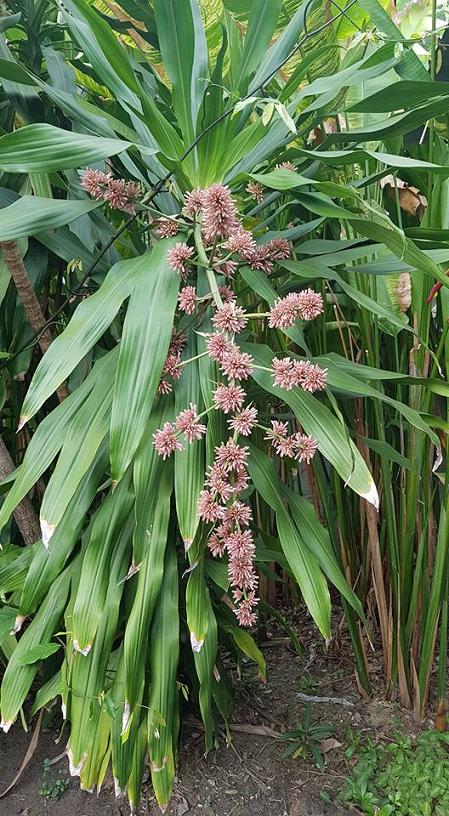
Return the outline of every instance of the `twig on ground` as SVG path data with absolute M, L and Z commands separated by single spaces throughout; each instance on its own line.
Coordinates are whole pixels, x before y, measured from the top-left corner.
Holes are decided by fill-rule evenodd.
M 355 703 L 345 698 L 337 697 L 320 696 L 314 695 L 308 695 L 297 691 L 297 697 L 301 700 L 305 702 L 319 703 L 330 704 L 336 704 L 341 705 L 347 707 L 355 707 Z

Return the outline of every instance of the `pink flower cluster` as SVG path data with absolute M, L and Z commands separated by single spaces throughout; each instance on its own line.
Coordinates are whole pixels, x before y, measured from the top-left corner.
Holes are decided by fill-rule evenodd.
M 169 348 L 162 372 L 162 376 L 158 386 L 158 392 L 162 394 L 167 394 L 172 392 L 173 386 L 168 378 L 175 381 L 180 379 L 182 371 L 180 366 L 181 358 L 181 354 L 186 342 L 185 337 L 177 331 L 173 330 Z
M 194 314 L 196 306 L 196 291 L 195 287 L 191 286 L 186 286 L 179 292 L 178 299 L 179 309 L 190 315 Z
M 249 194 L 249 195 L 253 197 L 257 203 L 262 203 L 264 198 L 264 189 L 262 185 L 257 182 L 251 181 L 246 185 L 246 190 Z
M 121 210 L 132 215 L 136 213 L 135 204 L 141 195 L 141 189 L 139 184 L 135 182 L 128 182 L 123 179 L 114 179 L 111 173 L 106 173 L 92 168 L 88 168 L 81 174 L 81 186 L 87 193 L 97 200 L 107 202 L 112 209 Z
M 160 219 L 157 225 L 155 231 L 158 237 L 162 239 L 176 236 L 179 230 L 178 225 L 175 220 L 167 219 Z
M 229 575 L 236 616 L 241 625 L 250 626 L 255 622 L 257 579 L 254 564 L 255 546 L 249 526 L 251 515 L 250 509 L 241 501 L 241 494 L 247 488 L 249 479 L 247 468 L 248 448 L 238 444 L 237 436 L 248 437 L 258 422 L 258 410 L 247 402 L 245 384 L 256 367 L 252 355 L 240 349 L 235 337 L 246 329 L 250 317 L 237 302 L 235 294 L 229 286 L 219 288 L 222 300 L 212 316 L 212 332 L 206 336 L 206 350 L 221 374 L 213 392 L 211 409 L 225 413 L 231 437 L 215 449 L 214 462 L 207 472 L 204 487 L 199 496 L 198 514 L 203 521 L 212 525 L 208 546 L 214 556 L 227 556 Z M 232 278 L 240 261 L 269 274 L 275 262 L 289 258 L 292 252 L 292 243 L 282 238 L 275 238 L 258 245 L 251 232 L 244 229 L 229 190 L 225 185 L 216 184 L 204 190 L 196 189 L 185 196 L 183 214 L 198 223 L 201 229 L 211 271 Z M 167 422 L 153 434 L 154 448 L 164 459 L 204 436 L 206 428 L 198 414 L 196 405 L 190 404 L 171 422 Z M 294 325 L 296 320 L 312 320 L 323 312 L 323 299 L 319 293 L 308 289 L 288 294 L 277 302 L 270 311 L 268 321 L 269 327 L 284 329 Z M 273 358 L 271 371 L 275 385 L 287 390 L 298 387 L 310 392 L 325 389 L 327 371 L 310 362 L 285 358 Z M 301 432 L 290 434 L 286 423 L 273 420 L 266 436 L 278 456 L 289 456 L 298 461 L 309 463 L 317 450 L 317 440 Z M 166 394 L 172 390 L 172 383 L 181 377 L 181 356 L 183 341 L 180 335 L 173 335 L 158 391 Z M 187 281 L 190 263 L 195 261 L 195 248 L 180 240 L 168 252 L 168 264 Z M 199 299 L 194 285 L 184 285 L 178 296 L 178 309 L 188 315 L 194 315 Z M 173 224 L 159 223 L 159 234 L 174 234 Z
M 292 162 L 288 161 L 284 161 L 275 165 L 276 170 L 277 169 L 286 169 L 291 171 L 296 172 L 296 167 Z
M 214 184 L 204 189 L 195 189 L 185 195 L 183 211 L 184 215 L 201 223 L 203 238 L 206 245 L 214 247 L 211 256 L 211 264 L 215 271 L 229 278 L 233 278 L 239 263 L 228 255 L 239 255 L 240 259 L 254 268 L 270 273 L 276 261 L 290 258 L 292 251 L 292 245 L 288 240 L 281 238 L 274 238 L 263 244 L 257 244 L 251 232 L 244 229 L 239 217 L 237 207 L 228 187 L 222 184 Z M 192 259 L 193 249 L 183 242 L 179 242 L 168 253 L 168 264 L 185 277 L 187 273 L 187 262 Z M 259 199 L 263 194 L 263 188 L 256 183 L 250 182 L 247 189 Z M 164 222 L 160 222 L 159 229 L 161 235 L 175 234 L 174 227 Z M 229 254 L 223 258 L 222 250 L 227 250 Z
M 274 420 L 271 423 L 271 429 L 267 431 L 266 439 L 270 441 L 273 448 L 277 454 L 281 457 L 287 456 L 299 460 L 300 462 L 304 461 L 308 464 L 315 454 L 318 444 L 316 440 L 312 437 L 298 432 L 292 435 L 288 435 L 288 427 L 287 423 Z
M 183 280 L 186 280 L 188 275 L 187 263 L 191 258 L 194 252 L 194 248 L 189 246 L 184 242 L 178 242 L 167 252 L 167 263 L 173 270 L 180 273 Z
M 301 387 L 303 390 L 311 392 L 322 390 L 326 387 L 327 369 L 324 369 L 307 361 L 302 361 L 294 360 L 289 357 L 283 358 L 273 358 L 272 363 L 274 385 L 286 390 L 291 390 L 295 387 Z
M 321 295 L 310 288 L 299 292 L 294 292 L 279 300 L 271 310 L 268 323 L 271 328 L 285 328 L 293 326 L 297 319 L 308 321 L 313 320 L 323 312 L 323 300 Z
M 214 527 L 210 535 L 208 545 L 212 554 L 217 557 L 228 554 L 228 572 L 234 600 L 237 606 L 235 612 L 238 622 L 244 626 L 252 626 L 256 620 L 254 608 L 257 604 L 256 592 L 257 586 L 257 577 L 254 566 L 255 547 L 251 531 L 243 528 L 248 527 L 251 520 L 251 510 L 237 497 L 248 485 L 247 463 L 248 449 L 237 445 L 231 437 L 225 442 L 215 449 L 215 459 L 207 475 L 206 488 L 201 492 L 198 504 L 198 514 L 203 521 L 213 523 Z
M 206 426 L 200 423 L 196 406 L 191 403 L 189 408 L 185 409 L 179 413 L 174 422 L 165 422 L 162 428 L 157 430 L 153 435 L 153 444 L 157 452 L 164 460 L 176 450 L 183 450 L 184 447 L 179 438 L 180 434 L 184 434 L 186 441 L 190 444 L 195 440 L 200 439 L 206 432 Z

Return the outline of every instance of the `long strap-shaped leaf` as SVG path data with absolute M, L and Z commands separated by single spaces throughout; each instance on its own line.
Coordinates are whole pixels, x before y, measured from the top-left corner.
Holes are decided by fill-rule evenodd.
M 252 444 L 250 448 L 249 472 L 256 488 L 264 500 L 275 511 L 277 528 L 282 548 L 297 581 L 306 604 L 310 612 L 322 634 L 326 639 L 330 637 L 330 618 L 331 608 L 329 592 L 326 581 L 316 557 L 306 546 L 281 498 L 280 482 L 275 473 L 273 465 L 265 454 Z
M 91 466 L 108 433 L 112 398 L 112 383 L 102 382 L 103 388 L 96 387 L 75 416 L 70 426 L 55 468 L 47 485 L 41 507 L 40 520 L 43 542 L 47 546 L 58 524 L 63 518 L 67 507 L 83 478 Z
M 162 396 L 152 412 L 133 463 L 133 480 L 135 495 L 134 515 L 135 521 L 133 536 L 133 548 L 132 569 L 138 568 L 143 560 L 151 541 L 151 527 L 154 518 L 155 508 L 158 502 L 159 494 L 158 490 L 161 477 L 161 472 L 165 465 L 164 461 L 157 453 L 152 443 L 152 434 L 166 422 L 173 417 L 173 400 L 171 396 Z
M 318 448 L 326 459 L 331 463 L 348 486 L 377 507 L 378 503 L 378 495 L 375 483 L 365 463 L 356 447 L 348 437 L 342 425 L 325 405 L 313 395 L 298 388 L 291 391 L 287 391 L 274 386 L 271 374 L 267 371 L 263 371 L 256 369 L 253 373 L 253 377 L 260 386 L 285 402 L 291 407 L 307 434 L 313 436 L 318 442 Z M 273 354 L 266 346 L 252 346 L 250 350 L 258 366 L 270 367 Z
M 98 451 L 93 464 L 77 489 L 65 512 L 62 520 L 53 536 L 50 549 L 46 548 L 42 542 L 37 543 L 20 598 L 20 602 L 18 614 L 19 620 L 28 616 L 36 610 L 64 566 L 78 539 L 88 510 L 95 496 L 98 486 L 103 478 L 107 464 L 108 452 L 105 445 Z
M 95 385 L 102 372 L 106 373 L 109 378 L 113 377 L 117 358 L 117 352 L 115 349 L 97 362 L 88 376 L 81 386 L 43 420 L 35 432 L 27 448 L 22 464 L 15 472 L 15 481 L 0 510 L 0 529 L 4 526 L 14 508 L 18 503 L 29 491 L 49 466 L 63 445 L 66 432 L 74 416 Z
M 111 649 L 116 630 L 121 598 L 125 586 L 122 579 L 127 567 L 130 535 L 130 525 L 126 526 L 121 534 L 117 536 L 112 556 L 105 575 L 107 595 L 103 609 L 97 620 L 98 628 L 94 644 L 90 653 L 86 656 L 74 652 L 71 659 L 69 681 L 71 696 L 70 717 L 72 726 L 68 751 L 72 769 L 78 767 L 84 778 L 94 772 L 94 768 L 90 767 L 89 759 L 96 741 L 98 725 L 105 726 L 101 721 L 101 704 L 98 698 L 107 685 L 107 670 L 111 657 Z M 89 788 L 99 781 L 95 779 Z M 107 730 L 109 734 L 109 723 L 107 718 Z
M 178 691 L 176 687 L 176 680 L 179 657 L 178 575 L 176 553 L 173 543 L 170 543 L 166 551 L 163 582 L 159 601 L 150 634 L 150 657 L 151 689 L 149 701 L 148 724 L 148 744 L 152 782 L 158 804 L 163 811 L 167 807 L 171 795 L 174 778 L 174 754 L 177 736 L 177 703 Z
M 187 623 L 190 633 L 190 639 L 193 652 L 196 672 L 199 683 L 199 702 L 201 714 L 205 728 L 205 740 L 206 752 L 213 747 L 214 721 L 212 703 L 212 695 L 214 679 L 213 672 L 217 656 L 217 623 L 204 573 L 204 552 L 190 573 L 186 591 L 186 607 Z
M 62 169 L 77 168 L 119 153 L 130 147 L 130 143 L 122 140 L 103 138 L 65 130 L 46 123 L 38 123 L 21 128 L 0 138 L 0 169 L 6 172 L 19 173 L 33 172 L 38 173 L 50 172 Z
M 107 84 L 118 99 L 127 101 L 134 105 L 138 104 L 139 85 L 126 51 L 107 22 L 103 19 L 92 5 L 82 0 L 67 0 L 61 12 L 70 30 L 73 37 L 79 44 L 94 69 Z
M 36 616 L 21 638 L 10 659 L 4 675 L 1 690 L 1 711 L 2 721 L 1 726 L 6 732 L 15 720 L 30 688 L 39 666 L 38 662 L 22 664 L 21 661 L 31 649 L 40 645 L 47 644 L 54 633 L 64 609 L 69 589 L 73 567 L 73 563 L 59 577 L 54 583 Z
M 184 450 L 175 451 L 175 495 L 177 516 L 180 532 L 186 549 L 192 544 L 199 522 L 197 510 L 198 497 L 204 483 L 205 459 L 205 442 L 201 440 L 194 445 L 186 445 Z M 191 403 L 197 406 L 199 413 L 202 409 L 202 399 L 198 360 L 189 364 L 177 386 L 175 394 L 176 414 Z M 184 355 L 186 359 L 193 357 L 197 354 L 196 335 L 191 331 L 188 337 L 188 342 Z
M 201 22 L 197 0 L 155 0 L 154 5 L 158 35 L 163 62 L 172 86 L 173 106 L 182 131 L 185 144 L 191 144 L 195 137 L 197 115 L 207 84 L 208 77 L 207 50 L 204 31 Z
M 258 67 L 266 55 L 266 51 L 273 35 L 282 5 L 282 0 L 252 0 L 251 8 L 247 28 L 239 73 L 238 87 L 242 94 L 246 92 L 251 75 Z
M 31 196 L 23 196 L 14 203 L 0 211 L 0 242 L 12 241 L 25 236 L 35 235 L 44 230 L 56 228 L 70 223 L 86 213 L 100 206 L 102 202 L 50 199 Z
M 124 300 L 130 295 L 136 277 L 148 267 L 148 253 L 136 258 L 119 262 L 112 267 L 99 290 L 79 305 L 65 331 L 55 339 L 47 353 L 38 365 L 23 404 L 21 421 L 22 425 L 28 421 L 55 390 L 64 381 L 111 324 Z
M 119 481 L 130 464 L 145 430 L 169 346 L 180 280 L 180 276 L 167 265 L 166 256 L 175 239 L 169 239 L 164 241 L 158 241 L 152 251 L 144 256 L 138 270 L 124 325 L 115 385 L 111 422 L 111 464 L 113 481 Z
M 101 506 L 93 524 L 90 539 L 84 554 L 80 579 L 73 611 L 72 636 L 74 649 L 84 656 L 88 654 L 92 646 L 107 597 L 111 559 L 118 538 L 125 536 L 129 542 L 131 535 L 131 528 L 127 521 L 132 507 L 133 493 L 130 485 L 131 479 L 129 474 L 116 491 L 108 496 Z
M 167 542 L 171 495 L 173 488 L 173 476 L 171 463 L 167 462 L 162 471 L 158 492 L 159 500 L 156 509 L 153 523 L 149 532 L 150 538 L 148 549 L 138 575 L 137 586 L 132 608 L 127 621 L 124 640 L 124 656 L 126 673 L 125 690 L 125 704 L 123 718 L 123 729 L 125 738 L 129 729 L 134 727 L 142 697 L 145 677 L 145 669 L 148 647 L 148 632 L 162 584 L 165 551 Z

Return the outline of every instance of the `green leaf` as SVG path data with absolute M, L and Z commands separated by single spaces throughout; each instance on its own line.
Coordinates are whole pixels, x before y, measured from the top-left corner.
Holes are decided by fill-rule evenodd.
M 241 628 L 239 626 L 227 624 L 225 628 L 231 635 L 239 649 L 258 665 L 259 671 L 262 678 L 266 679 L 266 661 L 261 651 L 258 647 L 254 639 L 248 631 Z
M 48 644 L 56 629 L 66 604 L 71 579 L 74 569 L 73 563 L 58 578 L 52 585 L 45 599 L 36 615 L 21 637 L 10 658 L 4 674 L 1 689 L 1 709 L 3 730 L 8 730 L 15 720 L 36 675 L 39 666 L 35 663 L 21 664 L 21 659 L 33 649 L 43 644 Z
M 298 193 L 296 197 L 297 201 L 307 210 L 312 212 L 318 215 L 330 218 L 349 218 L 354 217 L 354 213 L 334 203 L 330 197 L 321 193 L 308 193 Z
M 36 694 L 35 700 L 32 707 L 32 713 L 33 715 L 42 708 L 47 705 L 60 695 L 63 689 L 63 683 L 60 669 L 52 678 L 42 685 L 41 685 Z
M 283 503 L 280 482 L 271 460 L 261 451 L 250 443 L 250 455 L 248 466 L 251 478 L 257 490 L 268 505 L 273 508 L 276 514 L 276 524 L 283 551 L 300 588 L 302 595 L 310 613 L 314 619 L 324 638 L 330 638 L 330 618 L 331 608 L 329 592 L 326 581 L 315 556 L 306 547 Z
M 16 240 L 25 236 L 32 236 L 49 229 L 54 229 L 72 222 L 100 206 L 102 202 L 39 198 L 32 196 L 23 196 L 11 205 L 0 210 L 0 242 Z
M 69 324 L 62 334 L 55 339 L 37 367 L 22 407 L 22 423 L 27 422 L 48 398 L 68 376 L 103 334 L 112 322 L 125 298 L 129 296 L 137 276 L 147 270 L 149 255 L 145 254 L 139 257 L 124 261 L 120 261 L 112 267 L 98 291 L 78 306 Z
M 104 477 L 108 461 L 107 451 L 104 445 L 97 453 L 92 465 L 78 487 L 52 537 L 50 548 L 46 547 L 42 541 L 37 541 L 20 597 L 18 615 L 24 618 L 34 614 L 48 592 L 51 585 L 60 573 L 75 547 L 78 541 L 85 522 L 86 515 L 94 499 L 98 488 Z M 66 485 L 62 484 L 62 490 L 66 490 Z
M 0 509 L 0 529 L 4 526 L 13 510 L 51 464 L 63 444 L 69 426 L 80 407 L 96 384 L 98 378 L 106 367 L 105 374 L 111 379 L 114 375 L 118 351 L 114 350 L 98 361 L 82 385 L 42 420 L 28 444 L 22 464 L 13 474 L 14 482 Z
M 192 544 L 200 521 L 197 511 L 198 497 L 204 483 L 205 469 L 205 440 L 196 440 L 192 445 L 184 444 L 184 450 L 175 451 L 175 494 L 177 517 L 180 533 L 186 549 Z M 203 409 L 203 404 L 198 360 L 195 360 L 187 365 L 180 380 L 177 384 L 175 391 L 175 413 L 177 414 L 191 404 L 196 405 L 199 414 Z M 197 347 L 196 336 L 192 330 L 187 333 L 187 344 L 183 354 L 184 360 L 197 356 Z
M 327 138 L 328 143 L 357 142 L 368 140 L 374 140 L 403 135 L 408 133 L 429 119 L 446 113 L 449 101 L 445 98 L 436 98 L 409 111 L 391 116 L 383 120 L 357 128 L 352 129 L 346 132 L 329 134 Z
M 238 87 L 241 92 L 245 94 L 251 74 L 257 69 L 263 60 L 270 42 L 273 36 L 282 5 L 282 0 L 252 0 L 247 29 L 245 37 L 241 63 L 239 67 Z
M 436 81 L 416 81 L 404 80 L 389 85 L 388 87 L 368 96 L 347 109 L 350 112 L 389 112 L 403 110 L 435 97 L 449 95 L 449 83 Z
M 288 404 L 292 409 L 303 427 L 305 433 L 314 437 L 318 442 L 318 448 L 325 458 L 334 466 L 341 477 L 353 490 L 375 506 L 378 507 L 378 493 L 373 479 L 361 455 L 347 434 L 344 427 L 324 404 L 311 394 L 299 388 L 289 391 L 274 387 L 271 373 L 257 369 L 251 375 L 262 388 Z M 265 345 L 242 344 L 243 350 L 252 352 L 256 365 L 270 368 L 273 354 Z
M 30 649 L 21 656 L 18 660 L 18 665 L 30 665 L 45 659 L 49 656 L 57 652 L 61 647 L 61 645 L 57 643 L 48 643 L 46 644 L 40 644 Z
M 6 172 L 17 173 L 39 173 L 71 168 L 78 168 L 117 154 L 129 148 L 132 143 L 116 139 L 108 139 L 61 129 L 49 124 L 40 123 L 26 126 L 0 137 L 0 169 Z
M 114 549 L 119 541 L 126 552 L 131 539 L 133 518 L 130 513 L 134 498 L 131 484 L 131 474 L 129 474 L 112 494 L 108 495 L 94 518 L 88 543 L 85 549 L 72 617 L 72 639 L 74 648 L 84 656 L 88 656 L 98 629 L 101 625 L 101 619 L 107 600 L 111 574 L 111 565 L 113 561 Z M 120 576 L 116 576 L 116 584 L 124 579 L 123 571 Z
M 327 577 L 342 595 L 355 610 L 362 620 L 364 619 L 363 609 L 359 599 L 347 582 L 333 551 L 328 531 L 320 524 L 313 506 L 308 500 L 283 485 L 282 489 L 287 498 L 298 532 L 307 548 L 313 553 Z
M 172 86 L 173 105 L 186 145 L 191 144 L 195 137 L 197 117 L 200 105 L 206 89 L 208 80 L 207 51 L 204 32 L 196 0 L 155 0 L 154 9 L 161 53 L 166 71 Z
M 175 547 L 171 545 L 167 549 L 164 566 L 164 573 L 160 599 L 151 628 L 149 657 L 151 674 L 151 689 L 148 703 L 150 710 L 148 714 L 148 745 L 153 786 L 158 804 L 163 810 L 167 807 L 171 794 L 175 773 L 175 751 L 177 742 L 178 720 L 178 691 L 176 682 L 179 658 L 179 625 L 177 560 Z
M 17 609 L 13 607 L 4 605 L 0 610 L 0 648 L 4 641 L 10 634 L 14 627 L 15 622 L 17 613 Z
M 293 119 L 290 115 L 286 107 L 280 101 L 275 103 L 275 108 L 278 114 L 290 132 L 296 135 L 297 131 L 296 125 Z
M 140 705 L 143 689 L 147 652 L 150 645 L 148 635 L 164 575 L 164 557 L 168 539 L 171 495 L 173 488 L 173 476 L 171 462 L 166 462 L 162 469 L 157 492 L 158 500 L 156 504 L 153 523 L 149 532 L 146 552 L 138 574 L 137 583 L 131 609 L 128 615 L 124 637 L 124 655 L 126 674 L 125 698 L 129 718 L 133 717 L 135 708 Z
M 36 84 L 34 79 L 22 65 L 11 60 L 4 59 L 0 59 L 0 78 L 16 83 L 33 86 Z
M 131 461 L 144 432 L 151 410 L 169 347 L 180 280 L 180 276 L 167 265 L 167 252 L 177 239 L 159 240 L 150 252 L 145 254 L 140 260 L 124 324 L 115 384 L 111 421 L 111 464 L 113 481 L 118 481 L 123 475 Z
M 336 166 L 351 164 L 358 162 L 363 163 L 366 159 L 371 158 L 388 166 L 403 169 L 440 174 L 449 175 L 449 168 L 445 165 L 440 165 L 404 156 L 382 152 L 359 148 L 352 150 L 326 150 L 321 151 L 313 150 L 301 150 L 302 154 L 312 159 L 315 159 L 327 165 Z M 313 184 L 313 180 L 309 179 L 309 184 Z
M 400 30 L 394 22 L 392 17 L 378 0 L 358 0 L 358 4 L 366 11 L 374 25 L 394 43 L 403 42 L 405 39 Z M 402 57 L 401 62 L 396 70 L 399 75 L 405 74 L 409 79 L 428 81 L 428 74 L 426 68 L 411 47 Z
M 309 7 L 307 2 L 302 3 L 288 23 L 274 44 L 264 53 L 259 65 L 257 72 L 250 84 L 249 89 L 250 93 L 257 88 L 263 86 L 280 67 L 286 58 L 291 52 L 297 43 L 298 37 L 304 26 L 305 17 Z M 299 86 L 299 78 L 294 90 Z
M 92 468 L 97 452 L 105 449 L 105 439 L 108 433 L 112 398 L 112 384 L 110 380 L 102 389 L 95 389 L 77 413 L 68 429 L 58 461 L 45 490 L 40 512 L 40 519 L 43 543 L 46 547 L 58 524 L 63 520 L 70 502 L 83 478 Z
M 102 19 L 95 8 L 82 0 L 67 0 L 61 10 L 63 17 L 67 22 L 69 28 L 96 72 L 100 81 L 105 83 L 119 99 L 124 99 L 131 104 L 137 106 L 140 89 L 125 48 L 106 21 Z

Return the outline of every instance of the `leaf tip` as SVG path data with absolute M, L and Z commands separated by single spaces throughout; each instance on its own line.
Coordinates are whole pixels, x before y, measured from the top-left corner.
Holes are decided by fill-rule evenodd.
M 23 624 L 26 619 L 26 616 L 22 615 L 17 615 L 16 619 L 15 620 L 13 628 L 9 634 L 14 635 L 18 633 L 21 629 Z
M 204 637 L 197 637 L 195 633 L 191 631 L 190 636 L 192 650 L 198 654 L 201 650 L 204 643 Z
M 77 765 L 74 764 L 74 760 L 72 751 L 69 746 L 67 749 L 67 754 L 69 762 L 69 772 L 71 776 L 80 776 L 83 767 L 87 758 L 87 754 L 85 752 L 80 761 Z
M 25 425 L 29 421 L 30 417 L 30 416 L 25 415 L 21 415 L 19 419 L 19 422 L 17 428 L 16 433 L 19 433 Z
M 380 510 L 379 509 L 379 497 L 377 489 L 375 484 L 373 480 L 370 486 L 369 490 L 366 492 L 361 494 L 363 498 L 367 500 L 371 504 L 375 507 L 376 511 Z
M 43 543 L 45 548 L 48 549 L 49 543 L 52 536 L 56 528 L 56 525 L 50 524 L 46 520 L 41 518 L 40 523 L 42 538 Z
M 125 791 L 120 785 L 118 778 L 114 777 L 114 787 L 115 797 L 118 798 L 123 798 L 125 794 Z

